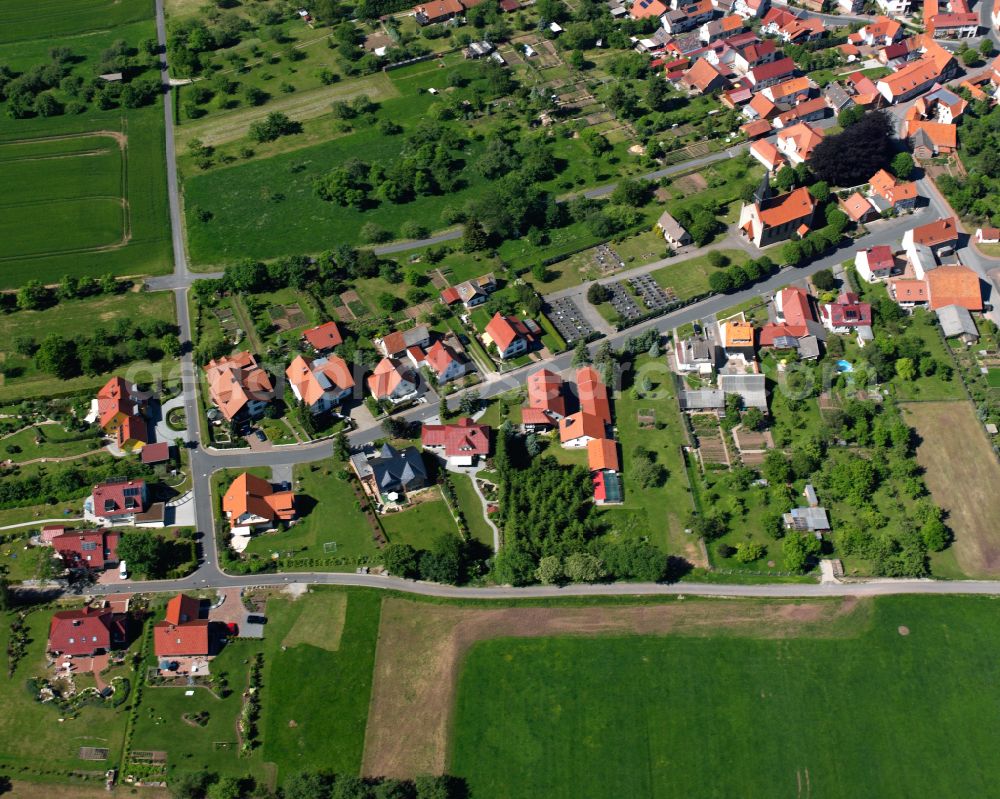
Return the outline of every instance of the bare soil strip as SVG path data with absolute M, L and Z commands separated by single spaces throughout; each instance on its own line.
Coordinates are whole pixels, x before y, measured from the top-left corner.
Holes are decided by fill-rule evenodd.
M 369 776 L 409 777 L 421 773 L 444 773 L 447 769 L 449 733 L 457 683 L 466 651 L 479 641 L 500 637 L 540 637 L 574 635 L 666 635 L 709 636 L 724 633 L 761 638 L 777 638 L 795 635 L 844 636 L 857 634 L 866 622 L 872 603 L 851 598 L 802 602 L 784 602 L 749 600 L 692 600 L 644 606 L 482 608 L 427 604 L 390 597 L 383 601 L 372 695 L 368 718 L 362 773 Z M 850 625 L 834 623 L 851 613 Z
M 915 428 L 921 440 L 917 450 L 917 460 L 925 470 L 924 478 L 934 501 L 948 513 L 947 523 L 955 534 L 954 553 L 959 566 L 969 577 L 994 577 L 1000 575 L 1000 469 L 970 402 L 965 401 L 909 403 L 903 406 L 905 420 Z

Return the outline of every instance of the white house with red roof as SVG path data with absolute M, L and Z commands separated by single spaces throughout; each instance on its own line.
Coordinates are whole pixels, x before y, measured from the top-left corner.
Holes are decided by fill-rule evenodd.
M 797 67 L 794 61 L 786 56 L 777 60 L 754 67 L 746 75 L 746 79 L 756 91 L 787 80 L 795 75 Z
M 486 425 L 477 424 L 468 418 L 464 418 L 453 424 L 423 425 L 421 432 L 421 443 L 423 447 L 441 453 L 451 467 L 464 466 L 473 466 L 479 457 L 486 457 L 489 453 L 491 428 Z
M 110 379 L 98 392 L 93 402 L 91 412 L 107 435 L 113 438 L 118 447 L 124 451 L 139 451 L 149 440 L 147 425 L 142 413 L 142 403 L 135 385 L 129 383 L 118 375 Z
M 821 308 L 821 320 L 823 324 L 830 332 L 843 334 L 859 332 L 859 345 L 864 346 L 862 342 L 871 335 L 872 313 L 871 304 L 860 301 L 857 295 L 851 292 L 843 292 L 834 303 L 824 303 Z M 867 329 L 867 335 L 863 334 L 863 329 Z
M 395 404 L 416 396 L 417 386 L 412 374 L 401 362 L 393 358 L 386 357 L 377 365 L 372 375 L 368 377 L 368 386 L 371 393 L 377 400 L 386 400 Z
M 355 382 L 347 363 L 336 354 L 314 359 L 298 355 L 285 371 L 293 394 L 297 400 L 305 404 L 313 414 L 323 413 L 340 404 L 351 395 Z
M 898 259 L 890 246 L 886 245 L 878 245 L 857 252 L 855 258 L 855 268 L 858 274 L 867 282 L 872 283 L 888 279 L 896 274 L 900 274 L 905 269 L 905 263 Z
M 766 12 L 770 6 L 770 0 L 737 0 L 733 8 L 733 13 L 745 19 L 761 18 Z
M 516 357 L 527 352 L 533 342 L 538 331 L 537 326 L 530 320 L 521 320 L 513 316 L 506 316 L 497 312 L 486 326 L 481 338 L 487 347 L 494 345 L 501 360 L 505 360 Z
M 148 490 L 145 481 L 137 478 L 112 480 L 94 486 L 91 496 L 85 501 L 84 507 L 85 517 L 93 519 L 109 526 L 134 524 L 137 516 L 145 512 L 149 506 Z
M 460 359 L 458 355 L 442 341 L 438 340 L 426 352 L 424 359 L 424 364 L 434 375 L 439 385 L 462 377 L 466 374 L 468 366 L 466 362 Z

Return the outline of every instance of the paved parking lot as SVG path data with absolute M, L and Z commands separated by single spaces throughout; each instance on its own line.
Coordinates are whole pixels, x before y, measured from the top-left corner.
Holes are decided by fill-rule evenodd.
M 551 303 L 548 315 L 556 329 L 568 344 L 572 344 L 581 339 L 585 339 L 594 333 L 594 328 L 587 320 L 581 310 L 572 299 L 564 298 L 556 300 Z

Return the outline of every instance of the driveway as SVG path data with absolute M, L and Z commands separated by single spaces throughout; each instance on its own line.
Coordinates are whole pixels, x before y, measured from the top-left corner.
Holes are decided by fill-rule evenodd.
M 160 406 L 160 418 L 156 421 L 155 432 L 155 437 L 157 441 L 166 442 L 172 442 L 177 438 L 181 438 L 185 441 L 191 440 L 190 425 L 188 424 L 184 430 L 180 431 L 175 430 L 167 425 L 166 420 L 169 411 L 175 408 L 185 409 L 185 398 L 183 394 L 180 394 Z M 185 416 L 185 421 L 188 421 Z
M 208 617 L 209 621 L 227 624 L 236 624 L 238 628 L 238 636 L 248 638 L 264 638 L 264 625 L 247 623 L 247 618 L 250 614 L 242 602 L 243 588 L 225 588 L 218 591 L 220 602 L 209 609 Z

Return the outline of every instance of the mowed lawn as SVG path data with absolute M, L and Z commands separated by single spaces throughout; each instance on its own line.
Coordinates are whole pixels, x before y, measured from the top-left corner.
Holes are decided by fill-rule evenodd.
M 371 689 L 382 598 L 379 591 L 346 591 L 334 588 L 312 587 L 309 594 L 295 600 L 272 597 L 267 606 L 268 619 L 265 656 L 263 716 L 264 759 L 277 765 L 279 785 L 290 774 L 302 770 L 327 770 L 344 774 L 357 774 L 360 770 Z M 309 606 L 316 602 L 333 609 L 325 625 L 296 624 L 302 616 L 315 613 Z M 346 613 L 341 609 L 346 600 Z M 330 597 L 339 599 L 331 604 Z
M 624 497 L 623 505 L 599 509 L 599 518 L 607 524 L 609 540 L 644 538 L 669 553 L 683 556 L 695 563 L 702 559 L 694 541 L 684 534 L 684 519 L 694 509 L 680 449 L 686 442 L 669 367 L 663 357 L 654 359 L 644 354 L 635 361 L 635 372 L 629 379 L 640 388 L 645 378 L 651 382 L 648 396 L 636 396 L 632 387 L 622 391 L 614 398 L 613 409 L 618 435 Z M 666 479 L 662 485 L 644 488 L 631 480 L 635 451 L 639 446 L 652 453 L 656 463 L 666 470 Z M 560 449 L 556 441 L 549 450 Z M 647 420 L 654 419 L 651 428 Z
M 38 610 L 28 615 L 30 642 L 25 656 L 21 659 L 13 676 L 8 679 L 6 656 L 0 685 L 0 770 L 6 775 L 15 775 L 22 764 L 33 770 L 43 768 L 64 772 L 75 769 L 95 770 L 117 766 L 123 744 L 127 713 L 124 708 L 116 710 L 108 706 L 83 708 L 77 718 L 59 723 L 60 713 L 55 707 L 38 703 L 25 688 L 28 678 L 44 676 L 47 638 L 52 611 Z M 110 750 L 109 760 L 101 763 L 81 761 L 78 756 L 80 746 L 104 747 Z M 6 652 L 10 633 L 9 627 L 13 614 L 0 614 L 0 651 Z
M 295 472 L 297 501 L 300 521 L 285 531 L 255 536 L 248 545 L 247 552 L 268 556 L 277 551 L 284 558 L 349 558 L 353 560 L 340 565 L 317 564 L 312 568 L 353 571 L 356 567 L 355 558 L 375 558 L 378 552 L 369 527 L 350 482 L 340 479 L 338 473 L 343 468 L 335 465 L 330 461 L 298 466 Z M 324 543 L 336 543 L 335 551 L 324 552 Z
M 210 670 L 215 674 L 225 674 L 230 692 L 221 698 L 206 688 L 197 686 L 188 697 L 189 686 L 146 686 L 134 731 L 132 750 L 167 751 L 169 773 L 207 770 L 223 775 L 242 776 L 250 774 L 260 777 L 265 774 L 259 748 L 251 757 L 240 757 L 235 727 L 242 708 L 242 694 L 247 684 L 250 659 L 263 648 L 263 642 L 251 640 L 238 640 L 228 643 L 211 663 Z M 203 727 L 189 720 L 200 713 L 208 713 L 208 720 Z M 155 666 L 155 657 L 150 651 L 147 665 Z
M 615 797 L 872 797 L 991 796 L 1000 774 L 995 748 L 1000 722 L 995 709 L 1000 697 L 1000 637 L 996 625 L 996 602 L 993 598 L 896 597 L 876 599 L 870 622 L 863 629 L 841 628 L 842 636 L 759 639 L 723 634 L 712 637 L 647 637 L 499 639 L 478 644 L 470 653 L 460 679 L 453 731 L 450 773 L 467 778 L 471 796 L 600 799 Z
M 18 354 L 12 347 L 17 337 L 30 337 L 39 345 L 50 332 L 69 339 L 93 335 L 97 327 L 111 328 L 116 320 L 160 319 L 175 322 L 174 298 L 170 292 L 149 293 L 129 292 L 121 295 L 106 295 L 64 302 L 43 311 L 21 311 L 0 317 L 0 361 L 4 364 L 5 374 L 0 383 L 0 401 L 9 401 L 21 398 L 60 395 L 98 388 L 106 382 L 110 374 L 91 377 L 83 376 L 63 381 L 36 369 L 33 358 Z M 128 373 L 131 380 L 141 382 L 169 376 L 170 370 L 176 368 L 176 362 L 165 359 L 157 364 L 134 364 L 117 368 L 114 373 Z
M 902 405 L 904 420 L 916 430 L 920 442 L 917 449 L 917 460 L 925 470 L 924 479 L 935 503 L 947 512 L 946 521 L 956 537 L 951 550 L 960 569 L 969 577 L 996 577 L 1000 572 L 1000 469 L 972 405 L 966 401 L 949 402 L 921 402 Z
M 707 255 L 701 255 L 671 264 L 651 273 L 652 278 L 662 287 L 674 290 L 678 298 L 683 300 L 710 292 L 709 277 L 711 273 L 718 270 L 709 263 Z M 728 257 L 733 264 L 743 264 L 746 260 L 746 254 L 736 250 L 723 249 L 718 251 Z
M 442 497 L 439 488 L 434 487 L 428 490 L 430 497 L 426 494 L 420 495 L 418 504 L 411 506 L 400 512 L 387 514 L 381 517 L 387 538 L 391 543 L 407 543 L 417 549 L 429 549 L 440 535 L 457 535 L 458 531 L 456 523 Z

